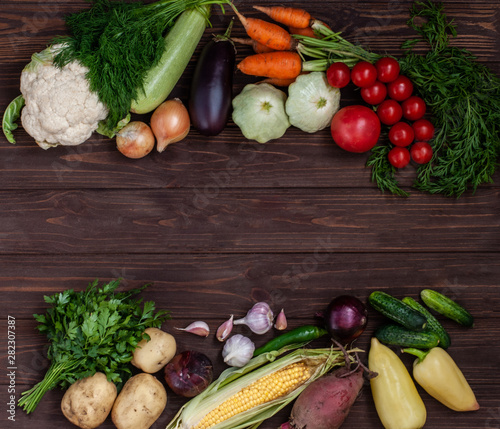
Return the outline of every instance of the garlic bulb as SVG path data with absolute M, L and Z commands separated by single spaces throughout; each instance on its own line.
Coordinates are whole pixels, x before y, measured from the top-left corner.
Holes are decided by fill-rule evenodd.
M 244 324 L 248 326 L 251 330 L 253 332 L 260 335 L 264 334 L 270 330 L 273 324 L 273 320 L 274 316 L 272 311 L 268 304 L 264 302 L 257 303 L 250 309 L 245 317 L 234 321 L 234 325 Z
M 225 344 L 223 348 L 222 355 L 225 363 L 230 366 L 237 367 L 242 367 L 248 363 L 252 357 L 255 349 L 255 345 L 249 338 L 239 334 L 236 334 L 228 339 Z

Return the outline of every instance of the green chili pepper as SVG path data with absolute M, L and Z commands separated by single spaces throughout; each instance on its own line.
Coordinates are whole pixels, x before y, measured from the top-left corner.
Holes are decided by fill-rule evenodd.
M 309 342 L 327 334 L 326 329 L 311 325 L 307 325 L 296 328 L 273 339 L 261 347 L 256 349 L 254 352 L 254 357 L 262 354 L 280 349 L 285 346 L 292 344 L 305 343 Z

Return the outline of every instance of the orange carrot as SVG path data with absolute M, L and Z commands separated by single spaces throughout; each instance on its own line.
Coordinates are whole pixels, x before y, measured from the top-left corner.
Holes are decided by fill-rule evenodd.
M 230 3 L 248 35 L 254 40 L 274 50 L 292 50 L 296 45 L 296 41 L 284 28 L 272 23 L 258 19 L 251 18 L 247 18 L 240 14 L 232 3 Z
M 270 17 L 275 21 L 284 24 L 284 25 L 299 28 L 305 28 L 309 26 L 311 21 L 311 15 L 306 11 L 302 9 L 290 7 L 284 7 L 280 6 L 270 7 L 254 6 L 254 8 L 264 13 Z
M 255 53 L 263 53 L 270 52 L 274 51 L 274 50 L 252 39 L 232 38 L 231 39 L 231 40 L 237 43 L 238 43 L 251 46 Z
M 257 84 L 266 83 L 270 84 L 274 86 L 283 87 L 287 87 L 291 84 L 295 82 L 296 78 L 285 79 L 279 78 L 267 78 L 257 82 Z
M 301 35 L 310 37 L 317 38 L 317 37 L 314 31 L 310 26 L 304 28 L 290 27 L 289 28 L 290 33 L 293 34 Z
M 297 52 L 282 51 L 251 55 L 243 59 L 236 67 L 242 72 L 249 75 L 260 76 L 271 78 L 291 79 L 296 77 L 302 72 L 302 63 L 300 55 Z

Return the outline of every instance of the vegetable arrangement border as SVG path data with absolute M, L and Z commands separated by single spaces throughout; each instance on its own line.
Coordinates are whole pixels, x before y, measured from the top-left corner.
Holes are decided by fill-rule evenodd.
M 39 331 L 47 335 L 51 365 L 43 380 L 21 395 L 18 404 L 28 413 L 33 412 L 45 393 L 59 385 L 66 389 L 61 402 L 61 411 L 68 420 L 80 428 L 99 427 L 109 416 L 117 428 L 149 427 L 161 416 L 167 405 L 167 391 L 161 377 L 173 393 L 187 399 L 168 423 L 167 428 L 226 429 L 255 428 L 288 405 L 292 405 L 290 417 L 279 429 L 320 429 L 341 427 L 363 388 L 365 378 L 369 380 L 376 411 L 385 428 L 424 427 L 427 417 L 426 406 L 415 386 L 414 380 L 435 399 L 454 411 L 473 412 L 481 408 L 472 388 L 448 351 L 451 347 L 450 336 L 437 317 L 441 315 L 469 330 L 474 327 L 474 316 L 458 302 L 436 290 L 424 289 L 420 291 L 421 304 L 409 295 L 401 299 L 380 290 L 371 291 L 367 303 L 385 318 L 372 335 L 367 367 L 359 357 L 365 351 L 354 346 L 353 342 L 364 333 L 368 325 L 368 308 L 358 297 L 351 295 L 336 295 L 322 312 L 316 313 L 317 325 L 304 325 L 277 335 L 256 350 L 253 337 L 232 332 L 234 326 L 245 325 L 256 335 L 264 335 L 274 327 L 278 332 L 288 328 L 283 307 L 276 317 L 270 305 L 264 301 L 255 303 L 242 318 L 234 320 L 233 315 L 216 330 L 215 338 L 223 343 L 222 356 L 227 367 L 215 379 L 212 361 L 202 352 L 190 348 L 178 354 L 176 337 L 160 328 L 170 314 L 164 310 L 156 311 L 155 302 L 134 298 L 149 285 L 118 293 L 119 279 L 99 286 L 97 279 L 81 291 L 67 290 L 44 298 L 49 307 L 44 314 L 35 314 Z M 195 321 L 185 328 L 173 328 L 206 339 L 211 332 L 205 321 Z M 401 353 L 417 356 L 412 377 L 400 357 Z M 311 343 L 325 336 L 326 344 L 319 348 Z M 131 371 L 133 365 L 139 372 L 134 375 Z M 399 353 L 389 347 L 400 347 Z
M 131 158 L 140 158 L 152 151 L 157 131 L 142 127 L 149 134 L 146 139 L 138 131 L 138 123 L 128 124 L 131 112 L 142 114 L 152 112 L 167 98 L 187 65 L 207 25 L 211 5 L 230 5 L 252 40 L 244 42 L 263 52 L 245 58 L 237 66 L 242 73 L 269 77 L 268 85 L 290 85 L 290 101 L 284 92 L 276 92 L 275 101 L 280 110 L 267 103 L 260 117 L 275 115 L 271 134 L 262 134 L 265 129 L 233 112 L 233 119 L 246 137 L 261 142 L 281 137 L 291 125 L 308 132 L 314 132 L 329 125 L 329 114 L 337 109 L 338 97 L 327 85 L 320 91 L 320 102 L 316 103 L 317 123 L 311 130 L 302 127 L 304 112 L 296 112 L 291 99 L 294 92 L 306 96 L 310 89 L 303 72 L 326 72 L 333 65 L 341 63 L 352 68 L 352 82 L 361 88 L 362 97 L 383 122 L 381 106 L 385 101 L 385 87 L 381 82 L 364 85 L 365 68 L 387 58 L 353 44 L 301 9 L 277 7 L 273 8 L 254 7 L 282 25 L 289 25 L 289 32 L 279 25 L 258 19 L 244 17 L 229 0 L 162 0 L 146 5 L 139 2 L 125 3 L 102 0 L 93 0 L 91 9 L 69 15 L 65 20 L 71 36 L 56 38 L 52 46 L 34 56 L 21 75 L 21 95 L 12 101 L 4 113 L 2 127 L 8 141 L 14 143 L 15 121 L 22 115 L 24 128 L 45 149 L 61 144 L 74 145 L 83 143 L 95 131 L 112 138 L 125 128 L 122 134 L 129 136 L 122 153 Z M 419 37 L 402 43 L 404 54 L 398 61 L 403 78 L 410 80 L 419 96 L 401 98 L 405 120 L 420 117 L 419 109 L 430 108 L 433 122 L 430 142 L 417 140 L 411 147 L 411 157 L 416 165 L 416 179 L 413 186 L 420 191 L 457 197 L 470 190 L 474 193 L 480 184 L 492 183 L 500 154 L 500 79 L 467 50 L 450 45 L 450 39 L 458 35 L 455 26 L 447 19 L 442 3 L 416 1 L 410 9 L 409 27 L 416 31 Z M 371 177 L 381 191 L 408 197 L 397 180 L 397 170 L 410 163 L 409 145 L 393 134 L 408 132 L 405 139 L 412 142 L 413 132 L 408 125 L 390 128 L 388 138 L 395 147 L 385 141 L 385 129 L 378 130 L 379 119 L 372 116 L 371 125 L 359 132 L 364 135 L 370 132 L 370 142 L 362 148 L 351 148 L 349 142 L 340 142 L 335 128 L 352 119 L 352 115 L 340 120 L 334 116 L 331 124 L 333 140 L 345 149 L 355 152 L 372 151 L 365 166 L 371 168 Z M 58 78 L 80 89 L 67 115 L 78 120 L 56 135 L 50 134 L 56 117 L 40 114 L 41 106 L 61 101 L 60 89 L 41 94 L 36 85 L 37 75 L 57 70 Z M 210 136 L 222 131 L 229 118 L 229 106 L 226 102 L 217 107 L 213 102 L 199 107 L 199 103 L 189 106 L 195 127 Z M 213 77 L 227 76 L 232 86 L 234 51 L 231 40 L 226 46 L 230 64 Z M 118 55 L 118 45 L 112 41 L 125 34 L 131 48 L 126 55 Z M 189 131 L 189 121 L 185 121 L 174 140 L 162 143 L 161 151 L 171 142 L 182 140 Z M 427 42 L 429 49 L 425 54 L 417 54 L 413 49 L 419 41 Z M 232 102 L 237 112 L 246 105 L 237 96 Z M 171 126 L 178 119 L 165 114 L 161 121 Z M 383 80 L 379 70 L 379 81 L 388 82 L 387 90 L 394 102 L 399 94 L 391 96 L 391 82 Z M 229 85 L 225 84 L 225 97 L 230 97 Z M 212 123 L 201 124 L 205 118 L 212 118 Z M 144 26 L 150 30 L 139 37 Z M 253 92 L 266 92 L 262 86 Z M 212 45 L 223 47 L 220 41 Z

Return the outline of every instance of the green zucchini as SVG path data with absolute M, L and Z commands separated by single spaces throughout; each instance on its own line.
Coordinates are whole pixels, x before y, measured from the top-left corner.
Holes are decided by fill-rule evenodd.
M 429 349 L 435 347 L 439 344 L 439 338 L 434 332 L 428 331 L 417 332 L 409 330 L 402 326 L 393 324 L 389 324 L 377 329 L 374 335 L 381 342 L 390 345 L 405 347 L 409 347 L 421 349 Z
M 405 297 L 402 301 L 414 309 L 420 312 L 427 320 L 427 325 L 426 330 L 434 332 L 438 336 L 439 340 L 439 346 L 445 349 L 449 347 L 451 343 L 450 336 L 438 320 L 422 305 L 411 297 Z
M 442 315 L 466 327 L 472 327 L 474 324 L 474 319 L 472 315 L 458 303 L 446 296 L 436 291 L 429 289 L 423 289 L 420 294 L 423 301 L 428 307 Z
M 402 301 L 382 291 L 375 291 L 370 294 L 368 300 L 373 308 L 392 320 L 413 331 L 421 331 L 426 327 L 427 321 L 425 317 L 419 312 L 413 309 Z
M 180 78 L 188 64 L 206 28 L 210 11 L 210 6 L 204 6 L 199 9 L 193 9 L 183 12 L 176 21 L 174 25 L 165 38 L 165 50 L 158 64 L 150 69 L 147 74 L 142 89 L 140 89 L 136 100 L 132 100 L 131 112 L 141 114 L 147 113 L 156 109 L 162 102 L 166 100 Z

